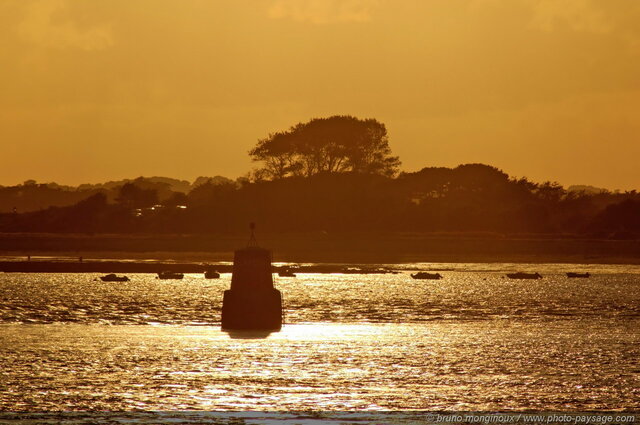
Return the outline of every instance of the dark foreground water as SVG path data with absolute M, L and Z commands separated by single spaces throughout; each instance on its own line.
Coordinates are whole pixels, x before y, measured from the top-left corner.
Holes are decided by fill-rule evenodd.
M 563 271 L 589 269 L 577 266 L 548 265 L 524 266 L 471 264 L 437 266 L 456 270 L 440 272 L 446 277 L 439 281 L 415 281 L 405 272 L 394 275 L 301 274 L 296 278 L 279 278 L 276 283 L 285 298 L 286 323 L 282 331 L 268 335 L 227 334 L 219 330 L 222 293 L 230 284 L 230 274 L 211 281 L 199 275 L 187 275 L 183 281 L 158 281 L 151 275 L 130 275 L 130 283 L 105 283 L 88 274 L 0 274 L 0 410 L 276 410 L 418 409 L 457 410 L 545 410 L 640 409 L 640 267 L 628 266 L 591 267 L 591 279 L 567 279 Z M 545 278 L 537 281 L 504 279 L 504 272 L 516 269 L 537 269 Z

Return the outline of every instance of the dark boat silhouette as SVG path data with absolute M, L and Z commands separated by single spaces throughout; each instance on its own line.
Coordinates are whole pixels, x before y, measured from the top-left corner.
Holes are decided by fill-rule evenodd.
M 582 273 L 576 272 L 567 272 L 566 274 L 568 278 L 588 278 L 591 276 L 589 272 Z
M 205 278 L 210 279 L 215 279 L 220 278 L 220 273 L 214 270 L 206 270 L 204 274 Z
M 292 270 L 287 268 L 288 269 L 283 269 L 277 272 L 280 277 L 296 277 L 296 275 Z
M 534 273 L 518 272 L 516 273 L 510 273 L 506 274 L 507 277 L 511 279 L 541 279 L 542 277 L 538 272 Z
M 438 273 L 418 272 L 419 273 L 411 274 L 412 279 L 423 280 L 438 280 L 442 278 L 442 277 L 443 276 Z
M 364 273 L 363 269 L 356 267 L 344 267 L 340 272 L 344 274 L 362 274 Z
M 101 280 L 105 282 L 126 282 L 130 279 L 126 276 L 118 276 L 115 274 L 108 274 L 100 277 Z
M 157 277 L 158 279 L 167 280 L 173 279 L 176 280 L 183 279 L 184 275 L 183 273 L 180 273 L 168 271 L 163 271 L 165 272 L 159 272 Z
M 340 270 L 340 273 L 347 274 L 385 274 L 389 273 L 393 274 L 397 274 L 398 272 L 388 270 L 384 268 L 371 268 L 365 267 L 367 268 L 355 267 L 345 267 Z

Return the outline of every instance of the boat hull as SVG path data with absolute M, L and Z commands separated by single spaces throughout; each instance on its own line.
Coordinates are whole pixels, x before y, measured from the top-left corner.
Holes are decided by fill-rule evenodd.
M 418 280 L 437 280 L 442 279 L 442 276 L 438 273 L 434 274 L 422 273 L 418 273 L 414 274 L 410 274 L 412 278 Z
M 568 278 L 588 278 L 591 276 L 590 273 L 582 273 L 568 272 L 566 274 Z
M 529 274 L 518 273 L 514 274 L 507 274 L 506 276 L 510 279 L 526 279 L 533 280 L 540 279 L 543 277 L 542 276 L 536 273 L 537 274 Z
M 171 274 L 165 273 L 159 273 L 157 277 L 158 279 L 163 280 L 179 280 L 183 279 L 184 275 L 185 274 L 179 273 L 169 273 Z
M 109 275 L 101 276 L 100 279 L 101 280 L 105 282 L 126 282 L 130 279 L 126 276 L 119 276 L 115 274 L 107 274 Z

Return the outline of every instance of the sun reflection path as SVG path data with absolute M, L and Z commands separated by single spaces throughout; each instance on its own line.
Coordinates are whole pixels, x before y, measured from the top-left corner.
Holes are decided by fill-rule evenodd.
M 589 326 L 571 321 L 536 323 L 505 321 L 442 322 L 434 323 L 390 324 L 368 323 L 305 323 L 285 325 L 281 331 L 257 338 L 235 338 L 214 326 L 45 324 L 0 326 L 0 356 L 4 364 L 4 385 L 13 391 L 0 393 L 0 407 L 9 410 L 126 410 L 130 409 L 163 410 L 263 410 L 434 409 L 565 408 L 622 408 L 633 403 L 633 388 L 637 388 L 637 374 L 620 375 L 620 370 L 632 370 L 639 353 L 638 336 L 610 321 L 589 321 Z

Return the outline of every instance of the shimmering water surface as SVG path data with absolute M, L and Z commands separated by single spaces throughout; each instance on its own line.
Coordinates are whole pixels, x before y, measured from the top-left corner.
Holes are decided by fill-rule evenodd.
M 130 283 L 104 283 L 91 274 L 0 274 L 0 410 L 132 410 L 218 409 L 243 410 L 447 409 L 451 410 L 522 409 L 640 409 L 640 267 L 631 266 L 591 267 L 592 279 L 567 279 L 564 270 L 587 270 L 586 266 L 541 265 L 516 267 L 542 272 L 544 280 L 505 280 L 504 271 L 514 271 L 513 265 L 422 265 L 415 268 L 451 268 L 440 281 L 414 281 L 407 272 L 383 275 L 299 274 L 297 278 L 275 278 L 285 300 L 286 324 L 282 331 L 268 335 L 223 333 L 219 328 L 222 293 L 231 284 L 228 273 L 218 280 L 206 280 L 200 275 L 187 275 L 183 281 L 159 281 L 151 275 L 130 275 Z

